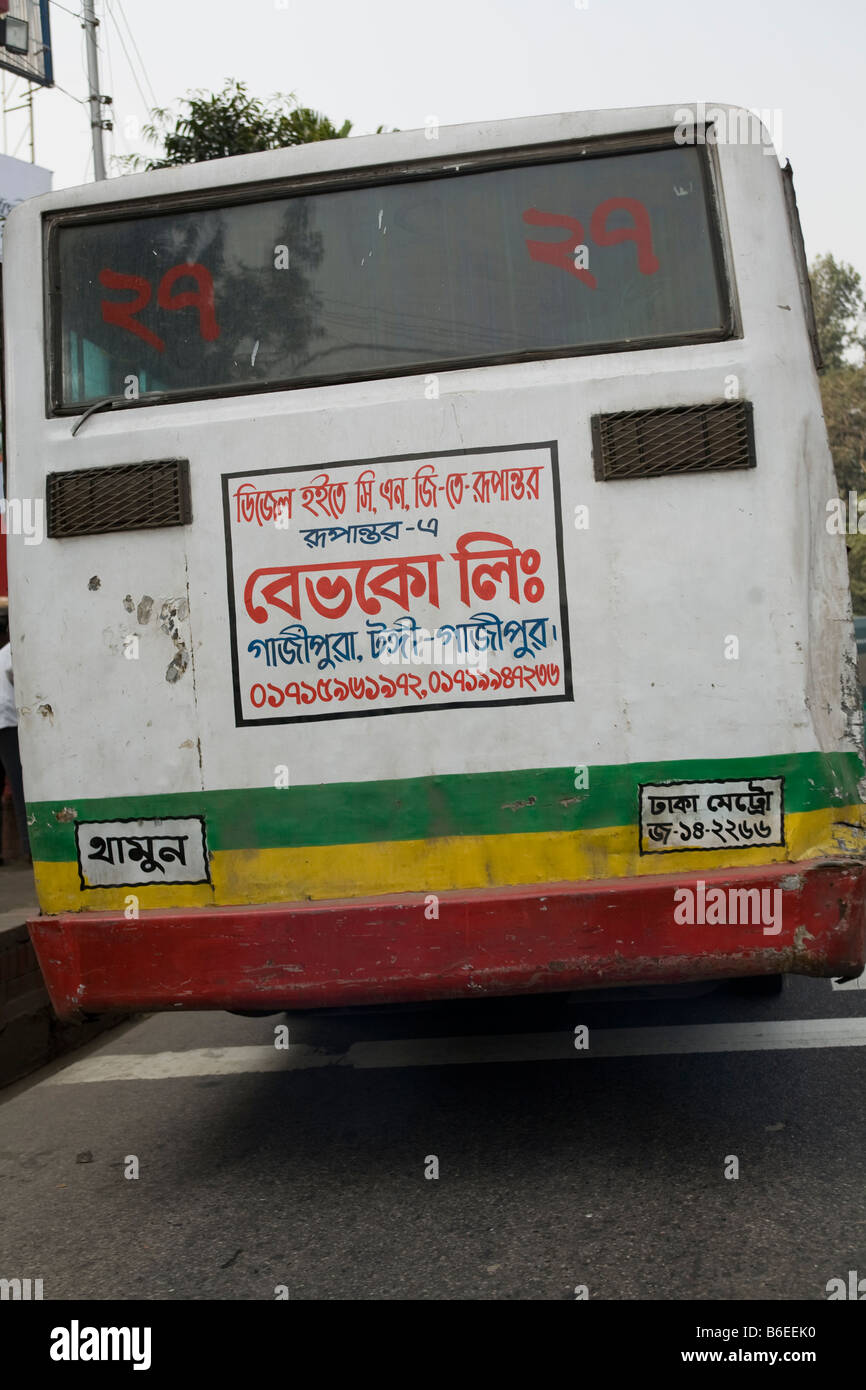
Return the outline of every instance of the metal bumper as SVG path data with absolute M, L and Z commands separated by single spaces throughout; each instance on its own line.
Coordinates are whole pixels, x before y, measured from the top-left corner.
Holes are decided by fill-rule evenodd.
M 117 913 L 85 912 L 38 918 L 28 925 L 54 1006 L 61 1018 L 111 1011 L 186 1009 L 276 1010 L 573 990 L 630 983 L 695 981 L 784 972 L 823 976 L 858 975 L 866 958 L 866 866 L 856 861 L 816 860 L 755 868 L 535 886 L 270 905 L 144 911 L 133 921 Z

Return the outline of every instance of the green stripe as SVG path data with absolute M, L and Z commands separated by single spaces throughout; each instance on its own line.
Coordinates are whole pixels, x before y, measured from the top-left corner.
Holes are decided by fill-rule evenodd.
M 576 792 L 574 767 L 278 788 L 262 788 L 29 803 L 33 857 L 47 861 L 75 860 L 74 824 L 57 816 L 72 807 L 81 821 L 205 815 L 210 850 L 341 844 L 440 837 L 575 830 L 637 823 L 638 783 L 677 780 L 723 780 L 783 776 L 786 812 L 798 812 L 859 803 L 858 783 L 865 769 L 856 753 L 809 753 L 755 758 L 647 762 L 589 768 L 588 789 Z

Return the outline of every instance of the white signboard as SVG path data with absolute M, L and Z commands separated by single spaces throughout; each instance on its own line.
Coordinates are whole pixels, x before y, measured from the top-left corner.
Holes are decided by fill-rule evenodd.
M 561 509 L 555 445 L 543 444 L 348 461 L 312 469 L 289 467 L 223 475 L 236 723 L 242 725 L 376 715 L 460 706 L 571 700 L 567 617 L 562 567 Z
M 690 850 L 757 847 L 784 844 L 783 778 L 756 778 L 744 780 L 643 784 L 640 788 L 640 848 L 642 854 Z
M 2 258 L 2 242 L 5 219 L 15 206 L 26 199 L 51 191 L 53 172 L 34 164 L 0 154 L 0 258 Z
M 210 881 L 203 817 L 150 820 L 126 820 L 75 823 L 75 832 L 81 889 L 152 884 L 204 883 Z

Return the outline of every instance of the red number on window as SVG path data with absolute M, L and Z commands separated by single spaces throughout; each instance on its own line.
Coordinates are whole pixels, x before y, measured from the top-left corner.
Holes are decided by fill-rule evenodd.
M 160 352 L 164 351 L 165 343 L 135 317 L 149 303 L 152 293 L 151 286 L 144 278 L 107 269 L 99 271 L 99 281 L 106 289 L 137 290 L 137 298 L 129 300 L 101 300 L 102 321 L 127 329 Z
M 213 281 L 209 271 L 199 263 L 183 263 L 168 270 L 160 281 L 157 292 L 157 302 L 160 308 L 167 311 L 173 311 L 188 307 L 196 307 L 199 313 L 199 335 L 206 341 L 214 341 L 220 333 L 215 314 Z M 122 289 L 136 291 L 136 298 L 122 301 L 102 299 L 101 306 L 103 320 L 129 331 L 160 352 L 165 351 L 165 342 L 136 318 L 152 299 L 152 287 L 147 280 L 138 276 L 104 269 L 99 272 L 99 281 L 107 289 Z M 185 276 L 196 280 L 197 289 L 173 293 L 175 282 Z
M 631 198 L 611 198 L 599 205 L 593 213 L 591 221 L 591 236 L 599 246 L 608 246 L 631 240 L 636 243 L 639 269 L 642 274 L 654 274 L 659 268 L 659 261 L 653 253 L 650 220 L 645 206 L 639 200 Z M 606 224 L 608 216 L 617 209 L 627 211 L 634 221 L 634 226 L 608 230 Z
M 199 312 L 199 332 L 202 339 L 212 341 L 218 337 L 220 332 L 215 315 L 213 281 L 209 271 L 199 263 L 184 263 L 167 270 L 160 283 L 157 297 L 160 308 L 172 311 L 187 307 L 196 307 Z M 197 290 L 184 290 L 172 296 L 173 286 L 177 280 L 185 277 L 194 278 L 198 286 Z
M 527 240 L 527 246 L 532 259 L 559 267 L 578 278 L 590 288 L 595 289 L 598 284 L 595 277 L 589 270 L 575 266 L 574 254 L 577 248 L 585 244 L 583 227 L 580 221 L 565 215 L 542 212 L 533 208 L 523 212 L 523 220 L 533 225 L 543 226 L 568 227 L 572 235 L 560 242 L 543 242 Z

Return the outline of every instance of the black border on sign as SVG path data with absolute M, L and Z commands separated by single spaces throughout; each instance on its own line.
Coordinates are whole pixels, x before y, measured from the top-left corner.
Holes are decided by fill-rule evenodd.
M 785 826 L 784 789 L 785 779 L 784 775 L 766 774 L 751 777 L 738 778 L 682 779 L 673 781 L 642 783 L 638 783 L 638 805 L 639 851 L 640 855 L 654 855 L 698 851 L 713 853 L 727 851 L 756 849 L 768 846 L 779 847 L 786 847 Z M 722 785 L 726 782 L 742 782 L 751 780 L 763 781 L 771 780 L 780 782 L 780 818 L 781 840 L 761 840 L 759 844 L 747 845 L 728 845 L 710 846 L 706 844 L 678 845 L 658 850 L 643 850 L 642 791 L 649 786 L 675 787 L 682 785 Z
M 114 817 L 103 820 L 81 821 L 75 820 L 75 835 L 76 855 L 81 891 L 98 891 L 120 887 L 145 888 L 152 886 L 175 886 L 212 884 L 209 869 L 209 857 L 206 840 L 205 817 L 193 814 L 189 816 L 159 817 Z M 198 821 L 201 827 L 203 859 L 206 877 L 202 879 L 190 880 L 172 880 L 164 879 L 148 883 L 140 880 L 129 883 L 94 884 L 85 882 L 79 839 L 79 827 L 110 824 L 141 824 L 149 821 L 161 824 L 182 821 Z
M 233 686 L 236 727 L 322 722 L 351 718 L 367 718 L 457 708 L 467 710 L 500 706 L 536 705 L 573 702 L 573 695 L 562 533 L 562 519 L 557 440 L 527 443 L 451 449 L 270 468 L 237 471 L 221 475 L 222 482 Z M 565 691 L 562 695 L 476 701 L 449 701 L 388 709 L 347 711 L 323 714 L 268 718 L 244 719 L 240 691 L 231 535 L 229 484 L 235 479 L 296 472 L 310 473 L 314 467 L 329 470 L 405 461 L 410 462 L 430 459 L 506 453 L 532 450 L 549 450 L 553 488 L 554 516 Z

